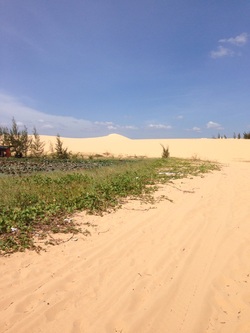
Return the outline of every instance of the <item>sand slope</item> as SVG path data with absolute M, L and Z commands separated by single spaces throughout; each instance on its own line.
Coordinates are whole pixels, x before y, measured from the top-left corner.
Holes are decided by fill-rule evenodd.
M 162 151 L 162 145 L 169 148 L 171 156 L 188 158 L 195 157 L 203 159 L 208 159 L 226 162 L 231 161 L 239 161 L 246 160 L 250 161 L 250 140 L 239 139 L 161 139 L 133 140 L 116 134 L 112 134 L 104 137 L 94 138 L 71 139 L 73 138 L 61 138 L 64 146 L 68 148 L 68 150 L 74 153 L 78 153 L 79 152 L 87 155 L 96 154 L 103 154 L 107 153 L 116 156 L 136 156 L 161 157 Z M 41 136 L 41 140 L 46 142 L 46 150 L 49 151 L 51 145 L 54 146 L 56 139 L 55 137 L 45 136 Z
M 78 220 L 98 225 L 91 228 L 92 236 L 86 239 L 82 236 L 78 236 L 58 246 L 48 247 L 47 252 L 40 255 L 31 252 L 0 258 L 1 273 L 0 278 L 0 332 L 17 333 L 57 333 L 61 332 L 88 333 L 104 332 L 111 333 L 201 333 L 205 332 L 240 333 L 250 332 L 250 207 L 249 203 L 250 171 L 250 163 L 233 163 L 223 167 L 222 171 L 209 174 L 202 178 L 180 180 L 162 188 L 157 192 L 157 196 L 166 195 L 175 201 L 160 201 L 155 204 L 142 204 L 138 202 L 129 202 L 116 212 L 102 217 L 87 216 L 83 213 L 78 215 Z

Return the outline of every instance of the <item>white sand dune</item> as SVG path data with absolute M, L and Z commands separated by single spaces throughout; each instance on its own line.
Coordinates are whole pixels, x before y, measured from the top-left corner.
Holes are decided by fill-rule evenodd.
M 168 196 L 173 202 L 165 200 L 152 204 L 143 204 L 138 201 L 127 202 L 120 210 L 102 217 L 89 216 L 84 213 L 77 214 L 74 218 L 83 223 L 90 223 L 96 227 L 88 227 L 92 234 L 87 238 L 81 235 L 71 238 L 67 235 L 64 243 L 58 246 L 48 246 L 47 251 L 39 255 L 32 252 L 20 253 L 0 258 L 0 332 L 17 333 L 60 333 L 64 332 L 85 333 L 122 333 L 246 333 L 250 332 L 250 209 L 249 200 L 250 178 L 250 163 L 242 161 L 250 161 L 250 140 L 131 140 L 116 136 L 99 139 L 65 139 L 65 146 L 72 150 L 96 153 L 110 152 L 114 154 L 155 156 L 161 154 L 160 143 L 169 145 L 171 155 L 190 157 L 195 154 L 200 157 L 225 162 L 221 170 L 208 174 L 204 178 L 198 177 L 191 179 L 177 180 L 171 184 L 161 187 L 155 197 Z
M 116 134 L 112 134 L 104 137 L 92 138 L 82 138 L 78 139 L 68 138 L 61 138 L 64 146 L 74 153 L 78 153 L 79 152 L 87 155 L 96 154 L 103 154 L 107 153 L 116 156 L 136 156 L 161 157 L 162 151 L 162 145 L 169 148 L 171 156 L 188 158 L 195 157 L 203 159 L 210 159 L 220 161 L 237 161 L 246 159 L 250 160 L 250 140 L 239 139 L 145 139 L 147 140 L 137 139 L 133 140 Z M 41 136 L 41 140 L 46 142 L 46 150 L 49 150 L 50 146 L 54 146 L 56 141 L 56 137 Z

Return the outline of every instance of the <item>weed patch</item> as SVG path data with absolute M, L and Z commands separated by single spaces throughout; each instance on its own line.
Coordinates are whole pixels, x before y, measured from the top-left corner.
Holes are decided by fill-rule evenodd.
M 67 162 L 50 161 L 50 165 L 64 165 L 63 169 L 57 169 L 51 172 L 51 168 L 43 170 L 44 160 L 35 160 L 36 169 L 29 173 L 11 172 L 14 176 L 3 175 L 0 179 L 0 193 L 1 197 L 0 208 L 0 253 L 4 254 L 27 249 L 39 250 L 39 247 L 35 245 L 34 240 L 35 236 L 44 237 L 52 233 L 86 233 L 86 230 L 81 229 L 73 222 L 69 223 L 64 218 L 76 212 L 85 210 L 90 214 L 98 214 L 115 209 L 119 206 L 124 198 L 128 197 L 146 199 L 152 198 L 151 193 L 157 189 L 157 184 L 167 182 L 171 179 L 195 176 L 214 170 L 218 170 L 218 166 L 212 163 L 198 160 L 188 160 L 174 158 L 156 159 L 112 160 L 106 161 L 87 160 L 88 167 L 66 168 Z M 2 174 L 8 167 L 8 160 L 4 160 L 4 168 L 0 170 Z M 16 166 L 19 161 L 10 160 L 10 169 L 13 162 Z M 23 165 L 14 168 L 22 171 Z

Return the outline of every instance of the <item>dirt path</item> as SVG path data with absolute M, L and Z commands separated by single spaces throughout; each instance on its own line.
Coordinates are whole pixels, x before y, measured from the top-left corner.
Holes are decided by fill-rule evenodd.
M 213 173 L 201 178 L 180 180 L 162 188 L 157 192 L 157 196 L 165 195 L 173 199 L 173 203 L 166 200 L 153 204 L 143 204 L 132 201 L 116 212 L 102 217 L 94 217 L 79 214 L 78 218 L 84 222 L 94 223 L 98 226 L 92 229 L 92 237 L 77 236 L 59 246 L 49 247 L 46 252 L 39 255 L 32 253 L 16 254 L 10 257 L 0 258 L 0 332 L 36 333 L 40 332 L 53 333 L 61 332 L 90 333 L 104 332 L 111 333 L 201 333 L 206 332 L 245 333 L 250 331 L 250 206 L 249 202 L 250 184 L 250 163 L 234 163 L 224 167 L 222 171 Z

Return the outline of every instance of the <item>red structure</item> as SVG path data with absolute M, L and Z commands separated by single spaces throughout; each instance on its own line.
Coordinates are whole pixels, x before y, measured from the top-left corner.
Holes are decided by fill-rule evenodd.
M 0 146 L 0 157 L 10 157 L 11 155 L 10 147 L 8 146 Z

